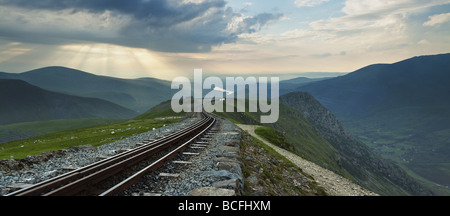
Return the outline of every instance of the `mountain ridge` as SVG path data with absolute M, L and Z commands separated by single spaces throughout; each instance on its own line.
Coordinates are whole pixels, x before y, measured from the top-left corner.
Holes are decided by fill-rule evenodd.
M 137 113 L 108 101 L 106 101 L 96 98 L 79 97 L 46 90 L 28 83 L 22 80 L 6 79 L 0 79 L 0 100 L 3 104 L 0 108 L 0 124 L 9 124 L 14 123 L 60 119 L 83 118 L 130 118 L 138 114 Z
M 435 93 L 440 93 L 434 88 L 438 88 L 443 91 L 438 96 L 445 96 L 449 97 L 450 89 L 445 87 L 448 86 L 450 78 L 450 53 L 437 55 L 423 56 L 415 57 L 391 64 L 375 64 L 364 67 L 346 75 L 312 83 L 300 87 L 294 90 L 299 91 L 309 92 L 329 109 L 337 114 L 359 114 L 366 111 L 368 107 L 373 107 L 378 105 L 386 100 L 393 100 L 388 93 L 393 93 L 397 95 L 407 95 L 411 96 L 420 95 L 422 99 L 429 99 L 426 94 L 420 94 L 425 90 Z M 405 87 L 402 92 L 391 92 L 395 90 L 399 91 L 400 87 Z M 408 101 L 408 97 L 404 97 L 403 103 L 414 102 Z M 408 86 L 411 82 L 418 86 Z M 449 100 L 443 101 L 439 102 L 446 102 L 450 104 Z M 352 101 L 357 101 L 357 104 L 353 104 Z M 410 91 L 409 94 L 403 91 Z M 399 87 L 395 85 L 404 85 Z M 435 68 L 428 68 L 431 66 Z
M 50 66 L 48 67 L 40 68 L 21 73 L 0 73 L 0 79 L 18 79 L 23 80 L 31 84 L 50 91 L 60 92 L 66 94 L 84 97 L 94 97 L 109 101 L 140 113 L 145 111 L 165 100 L 169 99 L 172 94 L 169 81 L 151 78 L 126 79 L 97 75 L 79 70 L 60 66 Z

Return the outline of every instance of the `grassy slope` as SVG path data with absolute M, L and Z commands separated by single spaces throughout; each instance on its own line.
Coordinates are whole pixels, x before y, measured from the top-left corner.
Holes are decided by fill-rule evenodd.
M 52 133 L 63 131 L 95 126 L 109 124 L 121 121 L 124 121 L 124 119 L 60 119 L 62 120 L 39 121 L 35 122 L 31 122 L 19 123 L 7 125 L 0 125 L 0 143 L 21 139 L 31 137 Z
M 44 134 L 68 130 L 99 125 L 111 124 L 116 122 L 123 121 L 123 119 L 64 119 L 60 120 L 56 120 L 33 122 L 20 123 L 8 125 L 1 125 L 0 128 L 3 129 L 22 131 L 28 131 L 33 133 L 37 133 Z
M 255 131 L 255 133 L 262 137 L 271 143 L 285 149 L 290 149 L 288 150 L 293 151 L 292 145 L 288 142 L 282 133 L 275 130 L 275 129 L 269 127 L 261 126 L 263 127 L 258 127 Z
M 110 124 L 79 129 L 59 132 L 26 139 L 22 140 L 5 143 L 0 145 L 0 159 L 6 159 L 12 156 L 15 158 L 23 158 L 29 155 L 34 155 L 46 152 L 63 149 L 74 146 L 85 145 L 99 146 L 104 144 L 122 139 L 157 128 L 180 121 L 177 119 L 172 119 L 158 120 L 149 119 L 145 120 L 131 120 Z

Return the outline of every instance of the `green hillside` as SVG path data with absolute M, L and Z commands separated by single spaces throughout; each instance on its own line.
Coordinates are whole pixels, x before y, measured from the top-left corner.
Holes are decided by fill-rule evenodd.
M 125 108 L 110 102 L 95 98 L 88 98 L 69 95 L 53 92 L 34 86 L 22 80 L 0 79 L 0 124 L 9 124 L 23 122 L 41 121 L 61 119 L 92 118 L 130 118 L 136 116 L 136 112 Z
M 57 132 L 95 126 L 109 124 L 117 122 L 123 121 L 123 119 L 100 119 L 95 118 L 91 119 L 62 119 L 45 121 L 41 121 L 18 123 L 6 125 L 0 125 L 0 144 L 6 142 L 24 139 L 41 135 Z
M 259 124 L 259 118 L 262 113 L 258 112 L 241 112 L 214 112 L 218 115 L 231 120 L 236 123 L 245 124 L 256 124 L 265 126 L 272 129 L 267 129 L 263 132 L 263 137 L 276 140 L 275 144 L 279 144 L 280 147 L 287 149 L 308 160 L 320 165 L 325 168 L 332 170 L 348 178 L 352 177 L 344 170 L 340 164 L 339 152 L 326 140 L 322 137 L 316 129 L 311 125 L 309 121 L 304 118 L 301 112 L 284 104 L 280 104 L 280 113 L 279 120 L 273 124 Z M 264 133 L 271 134 L 271 136 L 264 136 Z M 273 133 L 278 135 L 272 138 Z M 283 142 L 278 141 L 283 139 Z

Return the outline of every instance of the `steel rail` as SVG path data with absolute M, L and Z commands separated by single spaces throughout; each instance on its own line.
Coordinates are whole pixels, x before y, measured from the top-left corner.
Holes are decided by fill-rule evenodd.
M 107 190 L 98 196 L 108 196 L 113 195 L 119 191 L 127 188 L 135 183 L 143 176 L 147 173 L 151 171 L 153 171 L 160 167 L 164 162 L 165 161 L 173 157 L 178 153 L 186 148 L 188 145 L 201 136 L 213 126 L 216 120 L 212 117 L 212 122 L 206 128 L 196 135 L 178 147 L 146 167 L 142 169 L 126 179 Z
M 125 168 L 133 165 L 157 152 L 163 150 L 165 146 L 169 146 L 173 143 L 182 140 L 196 132 L 200 128 L 204 127 L 212 118 L 212 117 L 202 114 L 204 118 L 191 126 L 154 141 L 133 149 L 129 151 L 121 153 L 106 159 L 96 162 L 92 164 L 64 174 L 44 181 L 23 189 L 8 194 L 5 196 L 37 196 L 54 189 L 52 192 L 43 195 L 64 195 L 73 194 L 81 191 L 92 185 L 92 182 L 98 182 L 120 171 Z M 77 182 L 84 185 L 77 185 L 73 182 Z M 64 185 L 63 188 L 59 186 Z

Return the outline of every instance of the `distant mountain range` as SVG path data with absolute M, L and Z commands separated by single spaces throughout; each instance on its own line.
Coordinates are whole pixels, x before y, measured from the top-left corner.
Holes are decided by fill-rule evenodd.
M 433 182 L 450 187 L 450 69 L 450 54 L 434 55 L 416 57 L 392 64 L 377 64 L 368 66 L 346 75 L 312 83 L 298 87 L 291 91 L 299 91 L 308 92 L 336 115 L 343 123 L 347 129 L 372 148 L 387 158 L 394 160 L 419 175 Z
M 123 79 L 104 76 L 100 76 L 74 69 L 63 67 L 51 66 L 17 74 L 0 72 L 0 79 L 16 79 L 23 80 L 31 84 L 47 90 L 67 94 L 84 97 L 94 97 L 112 102 L 139 113 L 143 113 L 161 102 L 169 99 L 173 96 L 169 81 L 160 80 L 152 78 L 130 79 Z
M 320 81 L 326 80 L 331 78 L 332 77 L 320 78 L 312 78 L 302 77 L 298 77 L 296 78 L 290 79 L 288 80 L 280 81 L 279 86 L 279 94 L 282 95 L 286 94 L 290 92 L 297 91 L 297 89 L 308 84 Z M 268 88 L 270 92 L 271 87 L 269 84 Z
M 450 54 L 443 54 L 441 55 L 416 57 L 393 64 L 377 64 L 368 66 L 346 75 L 299 87 L 296 91 L 305 91 L 309 92 L 323 104 L 338 115 L 347 115 L 364 114 L 381 110 L 396 108 L 407 106 L 438 106 L 442 105 L 446 106 L 450 105 L 450 93 Z
M 48 120 L 61 119 L 90 118 L 130 118 L 137 115 L 136 112 L 107 101 L 95 98 L 89 98 L 63 94 L 46 90 L 32 85 L 22 80 L 4 79 L 0 79 L 0 99 L 1 103 L 0 110 L 0 124 L 8 124 L 22 122 L 27 122 Z

